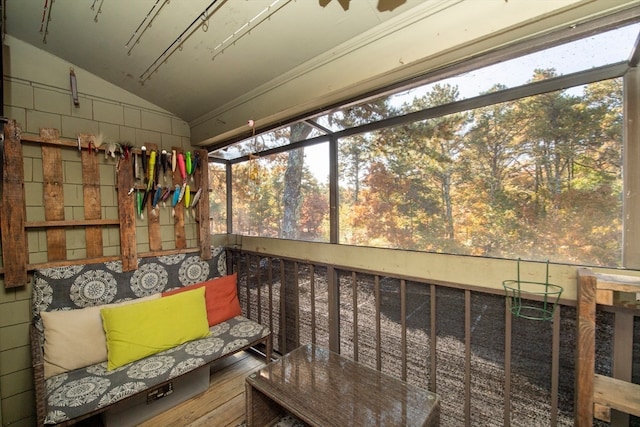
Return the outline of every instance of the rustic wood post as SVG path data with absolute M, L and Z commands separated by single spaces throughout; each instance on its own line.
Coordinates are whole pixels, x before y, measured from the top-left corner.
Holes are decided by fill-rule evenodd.
M 208 152 L 202 149 L 197 151 L 200 159 L 200 163 L 198 168 L 195 172 L 194 178 L 198 188 L 202 190 L 199 202 L 196 206 L 195 211 L 198 230 L 197 231 L 198 239 L 200 250 L 200 256 L 203 260 L 207 260 L 211 258 L 211 239 L 210 222 L 209 185 L 209 175 Z
M 5 138 L 3 146 L 4 153 L 1 226 L 2 249 L 4 272 L 4 282 L 6 288 L 23 286 L 28 283 L 27 269 L 28 259 L 26 233 L 25 229 L 26 215 L 24 187 L 24 171 L 21 141 L 21 130 L 14 120 L 9 120 L 4 126 L 4 134 Z
M 116 165 L 118 209 L 120 225 L 120 248 L 123 271 L 131 271 L 137 269 L 137 248 L 134 193 L 129 194 L 130 189 L 134 188 L 134 179 L 132 167 L 132 152 L 127 157 L 119 159 L 117 166 Z
M 65 217 L 64 207 L 63 168 L 62 156 L 60 147 L 52 144 L 51 145 L 44 143 L 41 148 L 42 152 L 43 176 L 43 190 L 45 217 L 45 221 L 63 221 Z M 67 259 L 66 246 L 66 232 L 64 228 L 54 227 L 46 228 L 47 252 L 48 261 L 58 261 Z M 60 140 L 59 130 L 51 128 L 42 128 L 40 131 L 40 137 L 46 142 L 54 142 Z
M 101 219 L 102 215 L 102 207 L 100 187 L 100 174 L 97 153 L 90 148 L 95 144 L 95 137 L 90 134 L 81 133 L 79 136 L 82 146 L 86 145 L 90 149 L 82 151 L 82 171 L 84 214 L 84 220 L 92 220 Z M 102 231 L 103 227 L 99 226 L 85 226 L 86 258 L 95 258 L 103 256 L 103 236 Z
M 597 281 L 596 276 L 588 269 L 580 267 L 577 272 L 577 292 L 578 296 L 577 319 L 575 388 L 575 427 L 592 427 L 593 420 L 595 352 L 596 293 Z

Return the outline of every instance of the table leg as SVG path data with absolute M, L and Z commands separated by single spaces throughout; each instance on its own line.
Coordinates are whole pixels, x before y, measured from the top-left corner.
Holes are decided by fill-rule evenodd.
M 279 419 L 284 413 L 283 409 L 270 399 L 258 390 L 253 387 L 247 382 L 245 383 L 246 393 L 246 413 L 247 427 L 262 427 L 270 425 L 277 419 Z

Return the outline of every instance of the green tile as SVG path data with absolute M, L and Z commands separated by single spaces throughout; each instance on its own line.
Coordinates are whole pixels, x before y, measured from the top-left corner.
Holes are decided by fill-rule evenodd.
M 27 426 L 32 427 L 35 423 L 35 399 L 33 389 L 7 398 L 3 398 L 1 403 L 2 407 L 2 411 L 3 425 L 12 427 L 21 426 Z
M 4 351 L 0 351 L 0 376 L 31 368 L 31 357 L 30 346 L 24 346 Z
M 30 301 L 27 299 L 23 300 L 18 300 L 11 302 L 6 302 L 0 305 L 0 327 L 3 327 L 22 323 L 26 323 L 31 320 L 30 309 Z M 17 297 L 14 291 L 14 299 Z
M 33 375 L 31 369 L 25 369 L 6 375 L 0 376 L 0 396 L 3 400 L 12 396 L 26 392 L 33 389 Z
M 23 323 L 21 324 L 13 325 L 0 328 L 0 351 L 2 351 L 24 346 L 30 345 L 29 336 L 29 323 Z

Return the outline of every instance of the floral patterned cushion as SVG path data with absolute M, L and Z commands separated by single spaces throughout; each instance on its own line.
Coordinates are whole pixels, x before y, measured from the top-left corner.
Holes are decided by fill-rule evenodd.
M 205 338 L 185 343 L 171 349 L 128 364 L 112 371 L 107 371 L 107 363 L 103 362 L 50 377 L 45 382 L 44 387 L 36 387 L 38 402 L 45 401 L 44 424 L 55 424 L 76 418 L 106 407 L 116 402 L 170 380 L 236 351 L 254 345 L 271 334 L 268 328 L 241 316 L 237 316 L 210 328 L 210 335 Z M 34 329 L 38 332 L 41 348 L 43 343 L 43 328 L 40 313 L 44 311 L 70 310 L 131 300 L 215 278 L 227 274 L 224 248 L 213 248 L 211 260 L 202 260 L 198 254 L 180 254 L 139 259 L 136 271 L 123 272 L 121 261 L 41 269 L 34 272 L 32 309 Z M 39 389 L 44 389 L 44 397 L 40 395 Z
M 227 321 L 210 328 L 211 333 L 209 337 L 185 343 L 171 349 L 129 364 L 112 371 L 107 371 L 106 362 L 51 377 L 46 382 L 46 413 L 45 424 L 54 424 L 78 417 L 93 411 L 110 405 L 118 401 L 171 379 L 246 347 L 269 335 L 269 329 L 240 315 Z

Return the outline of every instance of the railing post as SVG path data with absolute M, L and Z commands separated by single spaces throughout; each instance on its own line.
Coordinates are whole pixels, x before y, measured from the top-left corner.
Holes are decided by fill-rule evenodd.
M 595 328 L 596 306 L 596 277 L 589 269 L 579 268 L 577 272 L 578 285 L 577 294 L 578 298 L 577 317 L 576 357 L 575 392 L 575 427 L 588 427 L 593 425 L 593 402 L 595 358 Z
M 329 349 L 337 353 L 340 353 L 340 300 L 339 295 L 340 293 L 338 276 L 334 267 L 329 266 L 327 269 L 328 283 L 328 311 L 329 341 Z

